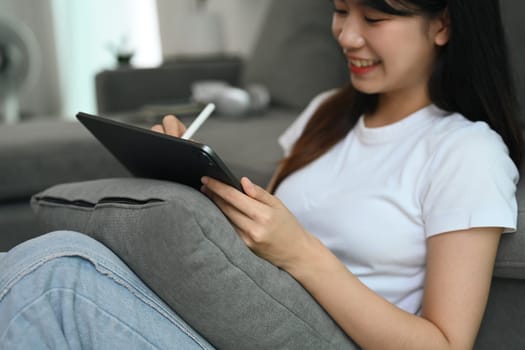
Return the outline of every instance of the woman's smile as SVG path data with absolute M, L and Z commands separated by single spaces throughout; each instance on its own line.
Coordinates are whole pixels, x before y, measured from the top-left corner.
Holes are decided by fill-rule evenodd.
M 381 61 L 376 59 L 367 59 L 349 58 L 348 61 L 349 67 L 351 72 L 356 75 L 362 75 L 368 73 L 376 68 L 380 65 Z

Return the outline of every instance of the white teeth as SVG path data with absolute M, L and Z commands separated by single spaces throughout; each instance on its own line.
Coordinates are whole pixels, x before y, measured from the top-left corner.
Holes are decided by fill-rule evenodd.
M 352 65 L 359 67 L 369 67 L 379 62 L 376 60 L 351 60 Z

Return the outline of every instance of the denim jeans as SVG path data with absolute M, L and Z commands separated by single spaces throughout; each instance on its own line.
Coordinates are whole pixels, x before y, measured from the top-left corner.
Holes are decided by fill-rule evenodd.
M 214 348 L 177 315 L 144 284 L 118 257 L 102 244 L 82 234 L 65 231 L 56 231 L 23 243 L 5 254 L 0 254 L 0 349 L 14 350 L 19 349 L 111 349 L 212 349 Z

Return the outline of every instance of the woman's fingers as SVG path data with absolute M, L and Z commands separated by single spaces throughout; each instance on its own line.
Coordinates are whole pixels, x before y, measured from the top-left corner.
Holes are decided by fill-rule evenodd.
M 210 191 L 203 187 L 203 191 L 220 209 L 223 213 L 229 220 L 232 225 L 239 236 L 243 241 L 248 248 L 253 249 L 255 246 L 253 234 L 254 227 L 254 223 L 252 219 L 247 216 L 232 205 Z
M 185 126 L 179 119 L 172 115 L 166 115 L 162 120 L 162 124 L 157 124 L 152 127 L 151 130 L 162 133 L 177 137 L 181 137 L 186 130 Z
M 151 130 L 156 132 L 163 133 L 164 135 L 165 131 L 162 125 L 158 124 L 151 126 Z
M 177 137 L 181 137 L 185 131 L 187 129 L 186 128 L 182 122 L 174 116 L 172 115 L 168 115 L 164 117 L 162 121 L 164 129 L 166 132 L 166 134 Z
M 268 205 L 273 206 L 277 203 L 276 198 L 264 189 L 257 185 L 252 182 L 246 177 L 241 178 L 241 185 L 245 193 L 252 198 L 260 202 Z
M 275 222 L 274 216 L 278 211 L 269 204 L 258 200 L 261 199 L 267 202 L 274 202 L 273 197 L 257 185 L 250 182 L 247 178 L 243 178 L 244 188 L 253 194 L 257 198 L 251 198 L 249 194 L 245 194 L 232 187 L 214 179 L 204 178 L 204 191 L 222 211 L 234 225 L 238 228 L 238 232 L 242 232 L 245 237 L 245 242 L 249 242 L 248 247 L 253 248 L 255 243 L 262 243 L 266 238 L 267 231 L 271 231 Z M 267 195 L 272 197 L 268 199 Z
M 219 198 L 223 201 L 236 208 L 240 212 L 252 219 L 258 216 L 265 204 L 260 202 L 256 199 L 252 198 L 248 195 L 243 193 L 232 187 L 212 178 L 204 177 L 202 181 L 207 190 L 207 194 L 212 195 L 212 199 L 215 201 Z
M 238 228 L 235 224 L 232 223 L 233 226 L 236 232 L 241 239 L 248 248 L 253 249 L 254 244 L 253 241 L 249 235 L 245 233 L 242 229 Z
M 295 218 L 278 199 L 244 177 L 241 181 L 245 194 L 217 180 L 205 177 L 202 179 L 203 185 L 203 192 L 209 196 L 228 218 L 245 244 L 258 255 L 279 267 L 288 266 L 301 254 L 297 252 L 301 245 L 296 243 L 300 241 L 305 242 L 306 233 L 300 224 Z
M 205 185 L 203 187 L 203 191 L 221 210 L 238 228 L 244 231 L 249 224 L 249 220 L 247 216 L 241 211 L 233 205 L 228 201 L 224 199 L 219 195 L 215 193 L 211 190 Z

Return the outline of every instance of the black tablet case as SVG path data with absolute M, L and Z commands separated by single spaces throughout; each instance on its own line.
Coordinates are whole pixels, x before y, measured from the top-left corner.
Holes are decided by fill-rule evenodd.
M 241 190 L 240 182 L 225 165 L 211 147 L 190 140 L 186 140 L 163 134 L 147 129 L 102 117 L 79 112 L 76 117 L 134 176 L 139 177 L 166 180 L 184 184 L 199 190 L 201 186 L 201 176 L 207 176 L 212 177 Z

